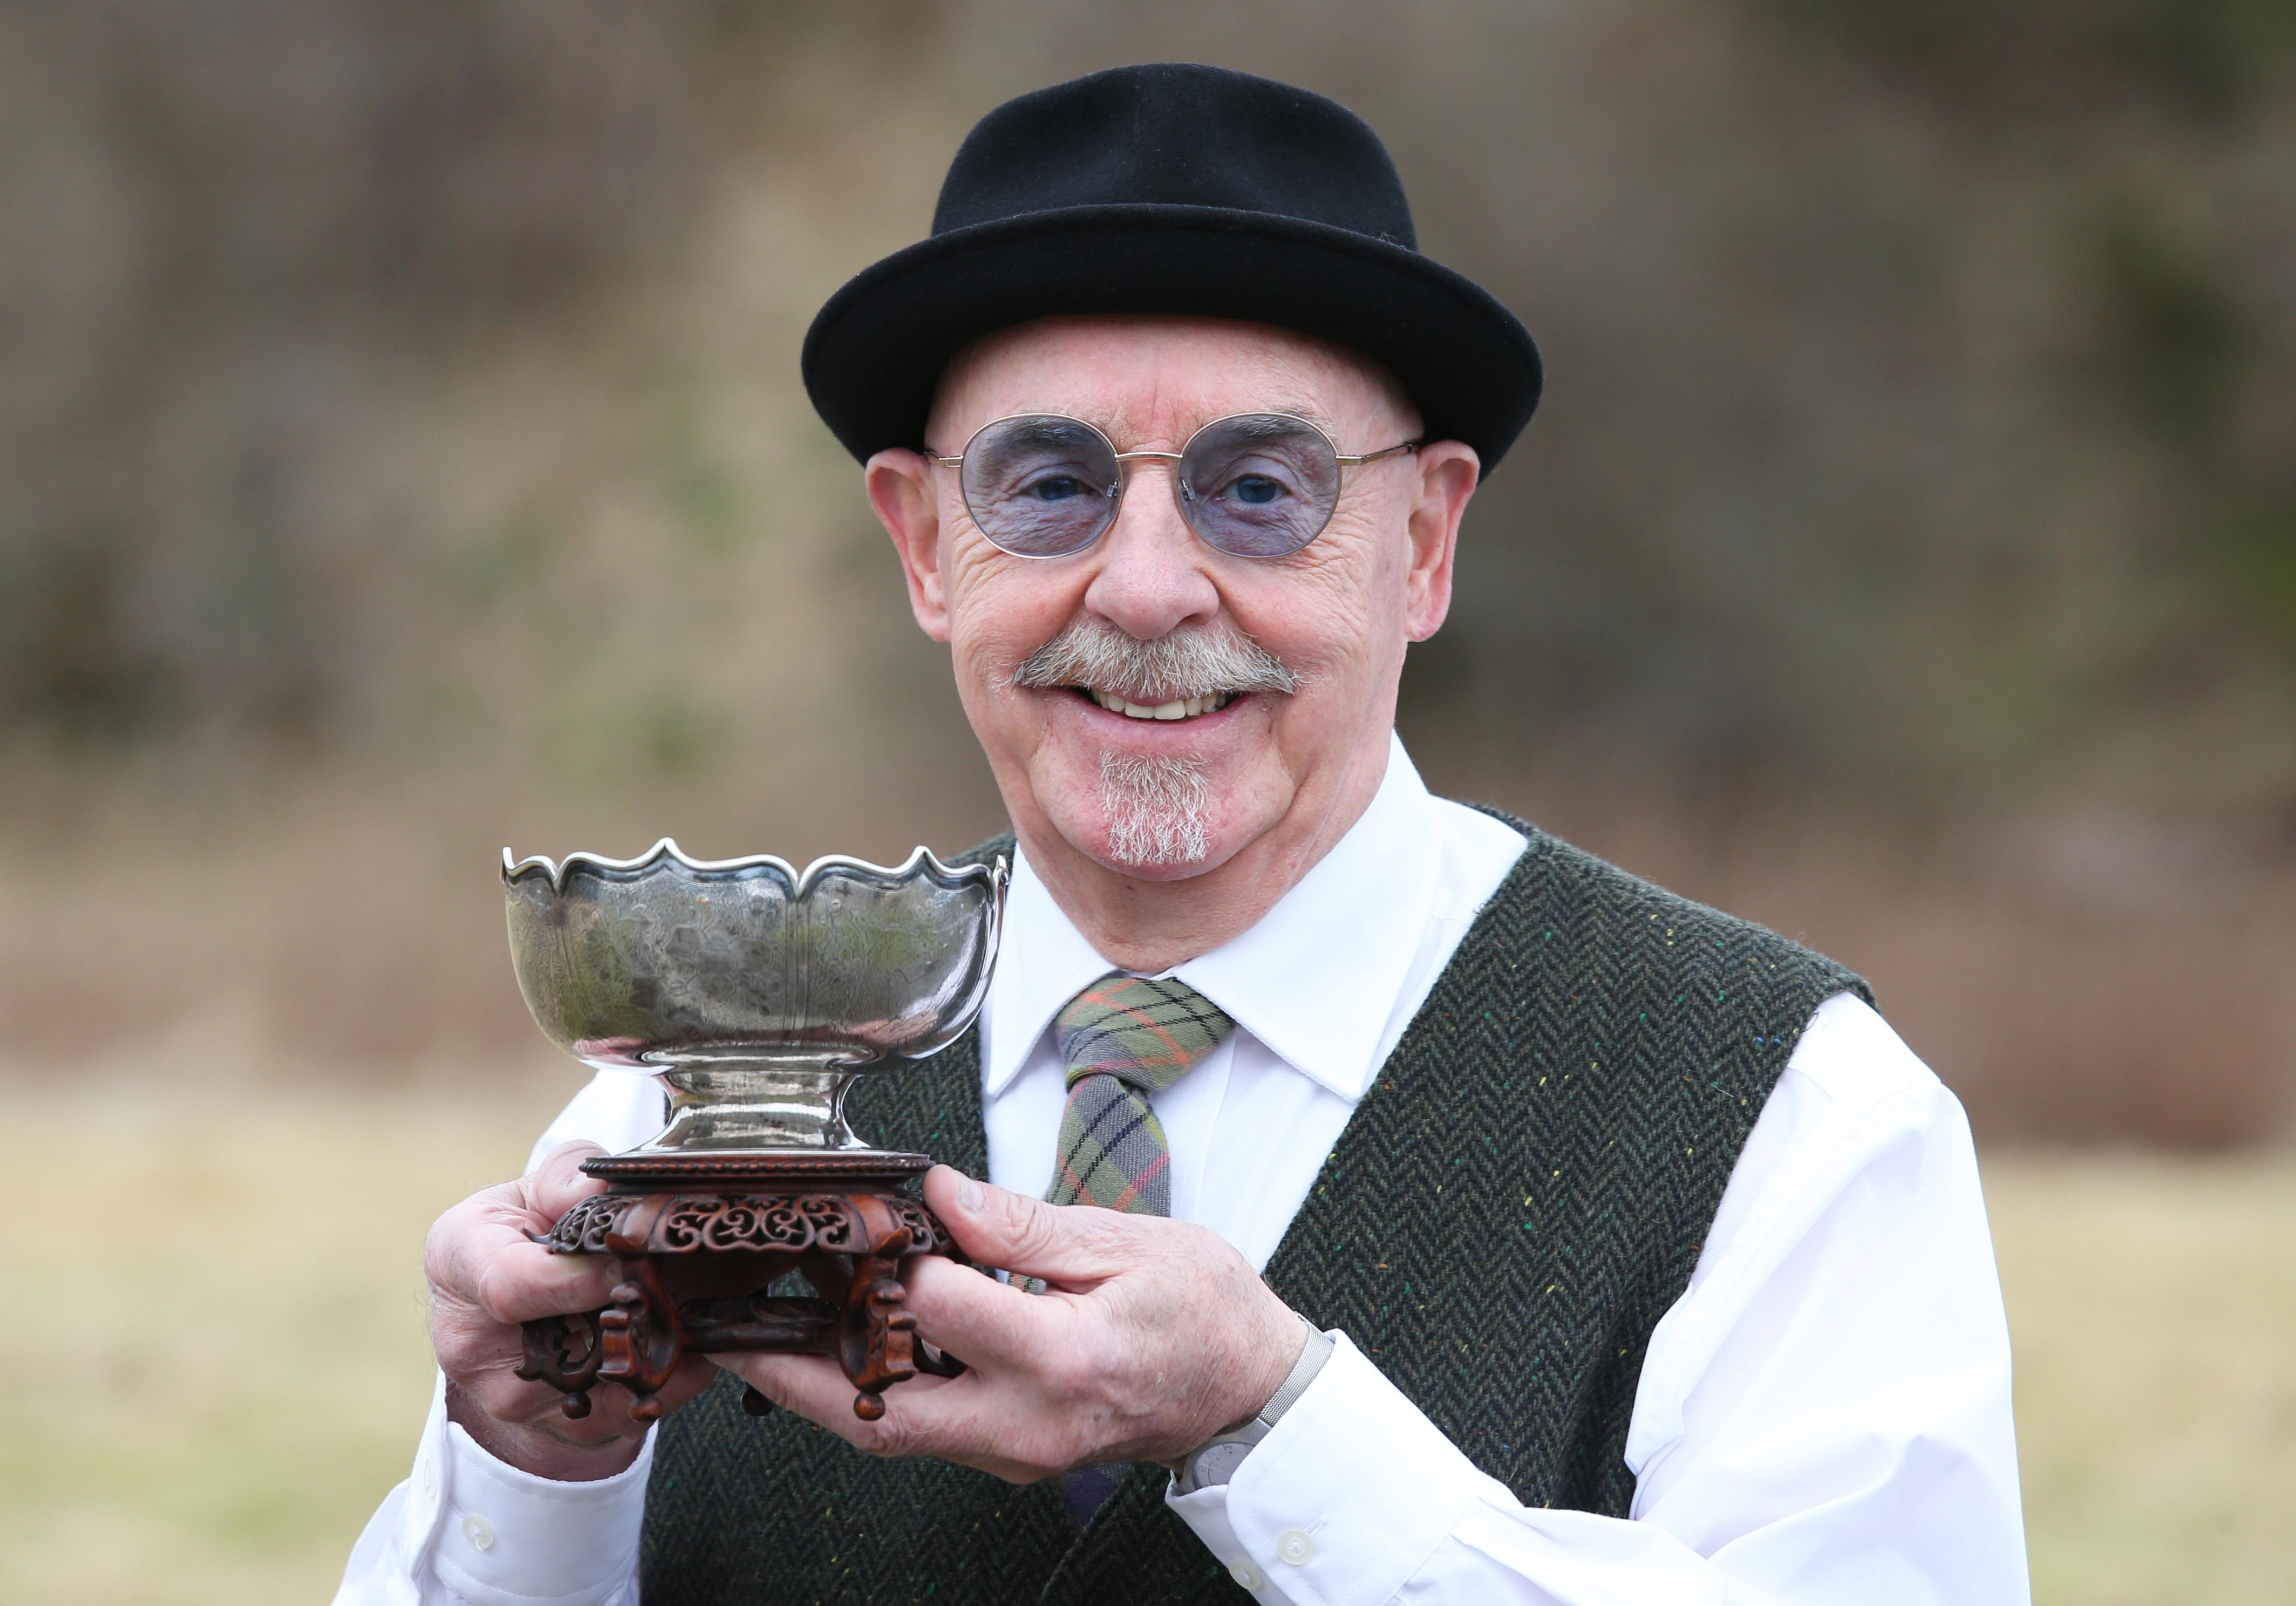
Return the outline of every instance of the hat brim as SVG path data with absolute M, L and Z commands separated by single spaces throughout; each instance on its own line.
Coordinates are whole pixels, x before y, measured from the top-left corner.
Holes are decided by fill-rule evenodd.
M 859 460 L 890 447 L 922 447 L 928 411 L 948 361 L 966 346 L 997 330 L 1056 314 L 1175 314 L 1266 322 L 1360 350 L 1394 373 L 1422 412 L 1426 439 L 1459 439 L 1476 449 L 1487 475 L 1505 455 L 1536 409 L 1543 381 L 1540 354 L 1527 330 L 1499 301 L 1466 277 L 1401 246 L 1323 224 L 1229 209 L 1149 203 L 1067 208 L 938 234 L 870 266 L 832 296 L 808 330 L 800 363 L 808 395 L 839 440 Z

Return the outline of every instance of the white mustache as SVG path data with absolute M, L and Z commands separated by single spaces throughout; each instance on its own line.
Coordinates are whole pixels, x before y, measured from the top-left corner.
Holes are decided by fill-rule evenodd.
M 1154 703 L 1213 693 L 1237 695 L 1257 692 L 1297 692 L 1301 678 L 1239 628 L 1226 624 L 1184 627 L 1153 640 L 1136 639 L 1106 620 L 1085 615 L 1028 656 L 1013 671 L 1013 684 L 1032 690 L 1074 685 L 1124 693 L 1135 701 Z

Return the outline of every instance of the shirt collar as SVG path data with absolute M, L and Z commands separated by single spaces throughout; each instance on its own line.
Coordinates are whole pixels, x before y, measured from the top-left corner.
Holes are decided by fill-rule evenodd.
M 1423 934 L 1431 905 L 1437 838 L 1433 800 L 1398 739 L 1391 736 L 1386 772 L 1372 801 L 1348 832 L 1252 929 L 1169 972 L 1206 996 L 1284 1061 L 1342 1098 L 1358 1099 L 1377 1069 L 1374 1057 Z M 986 1012 L 986 1094 L 994 1098 L 1013 1079 L 1061 1007 L 1111 968 L 1075 928 L 1017 850 L 998 963 Z

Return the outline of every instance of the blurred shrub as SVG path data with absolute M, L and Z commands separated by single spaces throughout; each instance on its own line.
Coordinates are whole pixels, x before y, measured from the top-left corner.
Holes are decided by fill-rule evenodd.
M 2296 8 L 2265 0 L 1755 0 L 1756 11 L 1851 53 L 1865 72 L 1923 102 L 1934 120 L 2005 139 L 2011 152 L 2047 163 L 2036 176 L 2095 213 L 2068 224 L 2068 299 L 2084 320 L 2092 360 L 2075 373 L 2109 391 L 2156 452 L 2173 501 L 2158 535 L 2226 601 L 2225 615 L 2262 626 L 2284 650 L 2296 651 L 2296 449 L 2290 390 L 2296 348 L 2288 289 L 2292 260 L 2286 184 L 2251 188 L 2284 151 L 2296 80 Z
M 2296 14 L 2276 0 L 1755 0 L 1760 9 L 1855 46 L 1879 72 L 1943 94 L 1985 102 L 1994 112 L 2061 115 L 2070 107 L 2119 121 L 2130 114 L 2133 97 L 2149 95 L 2172 110 L 2204 119 L 2237 116 L 2277 86 L 2296 40 Z
M 327 734 L 355 704 L 356 644 L 396 628 L 364 585 L 367 565 L 399 561 L 404 534 L 327 507 L 324 484 L 390 396 L 579 309 L 582 299 L 640 271 L 696 205 L 696 138 L 678 88 L 677 30 L 610 6 L 263 0 L 223 8 L 144 0 L 121 6 L 11 8 L 0 20 L 0 184 L 1 454 L 9 494 L 0 515 L 0 714 L 76 741 L 120 742 L 217 723 L 255 742 Z
M 907 729 L 921 668 L 846 466 L 797 396 L 793 353 L 807 316 L 840 277 L 922 231 L 945 158 L 970 120 L 1002 96 L 1076 70 L 1179 51 L 1308 82 L 1364 110 L 1397 149 L 1429 243 L 1521 307 L 1553 358 L 1549 401 L 1526 445 L 1476 504 L 1453 627 L 1414 658 L 1405 718 L 1416 741 L 1480 761 L 1544 751 L 1725 784 L 1939 807 L 1980 798 L 2108 794 L 2145 807 L 2249 812 L 2296 806 L 2296 744 L 2286 742 L 2296 646 L 2296 223 L 2284 160 L 2296 129 L 2296 13 L 2268 0 L 1714 0 L 1703 4 L 1182 4 L 1156 12 L 1001 0 L 836 8 L 360 0 L 137 1 L 8 11 L 0 29 L 0 719 L 20 745 L 447 758 L 705 771 L 728 750 L 796 751 L 824 729 Z

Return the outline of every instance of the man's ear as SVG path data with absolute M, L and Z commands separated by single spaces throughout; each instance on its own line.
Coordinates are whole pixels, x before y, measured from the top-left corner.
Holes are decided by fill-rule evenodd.
M 935 642 L 949 641 L 948 612 L 942 580 L 939 508 L 931 480 L 931 463 L 920 452 L 903 448 L 890 448 L 873 455 L 865 467 L 865 481 L 869 502 L 892 540 L 902 564 L 914 616 L 922 630 Z
M 1404 610 L 1407 639 L 1416 643 L 1431 637 L 1445 621 L 1451 599 L 1456 541 L 1461 521 L 1480 478 L 1480 459 L 1472 448 L 1459 441 L 1436 441 L 1422 447 L 1413 458 L 1420 477 L 1409 521 L 1412 564 Z

